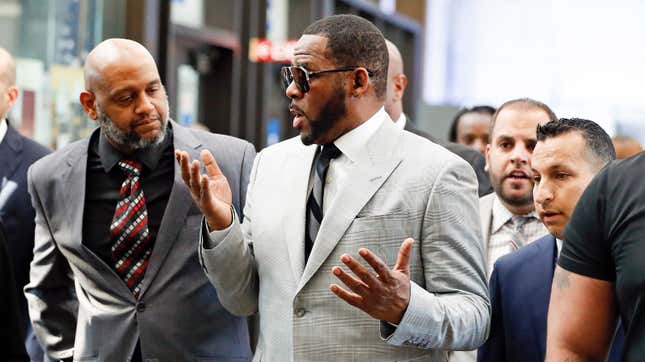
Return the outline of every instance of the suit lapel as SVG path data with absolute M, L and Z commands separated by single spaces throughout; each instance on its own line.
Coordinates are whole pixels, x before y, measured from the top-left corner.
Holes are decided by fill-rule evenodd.
M 69 231 L 69 235 L 63 235 L 62 239 L 69 241 L 69 246 L 79 252 L 87 262 L 95 267 L 99 278 L 106 280 L 105 285 L 124 299 L 133 299 L 134 297 L 124 282 L 109 265 L 83 244 L 83 221 L 86 191 L 87 165 L 89 142 L 89 138 L 82 141 L 78 148 L 80 152 L 76 152 L 76 149 L 70 150 L 67 157 L 67 167 L 66 174 L 62 176 L 63 184 L 63 193 L 67 202 L 66 209 L 66 216 L 65 221 L 69 223 L 69 227 L 64 228 Z M 99 129 L 93 131 L 98 133 Z
M 385 120 L 383 124 L 366 145 L 366 149 L 361 159 L 358 160 L 347 176 L 347 182 L 335 197 L 322 222 L 314 245 L 298 287 L 298 291 L 307 283 L 328 257 L 340 240 L 359 212 L 379 189 L 402 160 L 395 151 L 400 135 L 400 131 L 390 120 Z
M 174 165 L 174 177 L 173 186 L 165 209 L 157 236 L 147 269 L 144 276 L 141 296 L 143 296 L 157 274 L 177 238 L 179 232 L 185 224 L 187 216 L 193 202 L 190 192 L 182 180 L 180 166 L 175 162 Z M 174 149 L 179 149 L 184 150 L 189 153 L 191 159 L 199 159 L 199 153 L 202 146 L 200 142 L 193 136 L 179 125 L 173 122 L 173 139 Z
M 535 258 L 535 267 L 533 271 L 533 275 L 539 282 L 535 287 L 534 298 L 528 298 L 527 301 L 532 304 L 530 310 L 534 312 L 531 313 L 532 323 L 537 342 L 540 346 L 540 350 L 544 351 L 546 347 L 546 340 L 542 336 L 546 336 L 548 305 L 549 305 L 553 275 L 555 264 L 554 253 L 557 254 L 557 249 L 555 239 L 552 235 L 547 235 L 545 240 L 536 241 L 535 245 L 540 249 L 538 253 L 539 257 Z
M 7 120 L 7 131 L 2 144 L 12 151 L 9 153 L 0 152 L 0 183 L 4 177 L 5 178 L 10 179 L 16 171 L 19 165 L 21 164 L 23 155 L 23 140 L 19 133 L 13 128 L 11 126 Z
M 304 243 L 306 199 L 308 190 L 309 178 L 311 167 L 317 146 L 306 147 L 303 145 L 298 145 L 294 154 L 289 156 L 284 172 L 284 182 L 286 193 L 288 194 L 291 205 L 287 206 L 282 216 L 282 227 L 286 234 L 285 238 L 291 266 L 294 278 L 296 282 L 301 278 L 304 268 Z

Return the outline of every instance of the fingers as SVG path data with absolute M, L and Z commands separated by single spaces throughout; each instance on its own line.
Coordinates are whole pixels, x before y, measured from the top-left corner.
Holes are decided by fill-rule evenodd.
M 204 165 L 207 174 L 211 177 L 218 177 L 223 175 L 212 153 L 208 150 L 203 150 L 200 152 L 200 156 Z
M 364 283 L 348 274 L 341 268 L 336 266 L 337 267 L 332 268 L 332 273 L 339 279 L 354 292 L 358 294 L 362 294 L 366 292 L 367 287 Z
M 201 198 L 201 186 L 200 181 L 201 177 L 200 172 L 200 164 L 198 160 L 193 160 L 190 164 L 190 187 L 193 191 L 195 195 Z
M 366 284 L 371 287 L 375 286 L 379 283 L 375 276 L 366 268 L 362 265 L 356 260 L 350 256 L 346 254 L 341 256 L 341 261 L 357 276 Z
M 409 274 L 409 263 L 411 252 L 412 246 L 415 241 L 411 238 L 407 238 L 401 245 L 394 270 L 399 270 Z
M 362 309 L 362 305 L 363 299 L 362 297 L 356 294 L 350 292 L 342 288 L 336 284 L 330 285 L 330 290 L 339 297 L 344 300 L 349 304 L 355 307 Z
M 382 281 L 387 283 L 390 278 L 390 271 L 387 265 L 377 256 L 369 250 L 365 248 L 361 248 L 358 252 L 361 257 L 375 270 L 379 277 Z
M 189 161 L 189 157 L 187 153 L 179 150 L 175 150 L 175 156 L 179 163 L 182 175 L 182 178 L 187 186 L 190 186 L 190 176 Z

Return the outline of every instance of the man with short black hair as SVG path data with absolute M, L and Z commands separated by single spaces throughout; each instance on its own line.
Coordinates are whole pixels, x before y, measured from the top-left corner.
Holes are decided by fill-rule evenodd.
M 477 185 L 473 170 L 464 160 L 426 139 L 398 129 L 384 110 L 388 56 L 385 41 L 380 31 L 370 22 L 354 15 L 337 15 L 318 20 L 307 28 L 295 47 L 293 65 L 281 70 L 299 136 L 264 149 L 257 157 L 252 172 L 242 226 L 231 209 L 226 183 L 213 156 L 205 152 L 201 155 L 207 174 L 199 174 L 199 162 L 178 151 L 185 180 L 206 218 L 200 247 L 204 267 L 225 308 L 238 315 L 250 315 L 259 311 L 259 339 L 254 359 L 272 361 L 332 361 L 445 360 L 447 349 L 475 348 L 483 342 L 488 327 L 489 309 L 477 215 Z
M 501 257 L 495 264 L 490 283 L 491 301 L 493 307 L 491 329 L 487 342 L 478 350 L 478 362 L 528 361 L 545 361 L 547 313 L 555 265 L 561 246 L 565 227 L 583 191 L 598 171 L 615 158 L 612 142 L 606 132 L 597 124 L 588 120 L 563 118 L 537 127 L 537 143 L 533 152 L 532 161 L 534 203 L 539 216 L 549 230 L 550 234 L 513 253 Z M 613 360 L 618 361 L 621 343 L 617 340 L 614 344 Z
M 603 169 L 590 183 L 580 198 L 571 218 L 564 231 L 564 242 L 555 272 L 549 307 L 546 360 L 601 360 L 606 357 L 619 316 L 625 335 L 622 361 L 645 361 L 645 270 L 645 220 L 642 215 L 645 208 L 645 185 L 643 181 L 645 166 L 645 154 L 640 154 L 612 163 Z
M 464 145 L 472 148 L 484 154 L 486 153 L 486 146 L 489 142 L 490 132 L 490 125 L 492 118 L 496 111 L 494 107 L 482 105 L 460 109 L 453 118 L 449 132 L 449 141 Z

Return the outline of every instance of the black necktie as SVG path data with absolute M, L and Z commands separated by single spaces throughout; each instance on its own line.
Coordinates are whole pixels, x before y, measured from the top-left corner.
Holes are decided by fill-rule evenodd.
M 315 171 L 313 177 L 313 186 L 307 200 L 306 215 L 305 246 L 305 264 L 311 251 L 323 218 L 323 201 L 325 181 L 330 161 L 335 158 L 341 155 L 341 151 L 332 143 L 323 145 L 322 151 L 318 153 L 317 157 L 314 163 L 315 167 Z

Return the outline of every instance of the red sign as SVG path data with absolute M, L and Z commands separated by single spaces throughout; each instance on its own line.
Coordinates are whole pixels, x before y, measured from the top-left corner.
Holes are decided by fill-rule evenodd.
M 291 63 L 293 55 L 293 50 L 297 41 L 296 40 L 280 41 L 273 41 L 265 39 L 251 38 L 249 46 L 249 59 L 253 62 L 268 62 L 287 63 Z

